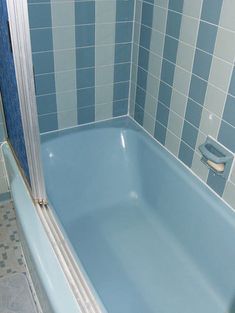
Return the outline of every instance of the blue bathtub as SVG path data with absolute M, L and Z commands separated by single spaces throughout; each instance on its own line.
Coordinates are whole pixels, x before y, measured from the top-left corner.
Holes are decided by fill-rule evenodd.
M 234 301 L 235 297 L 235 213 L 184 166 L 129 118 L 126 117 L 100 123 L 42 135 L 42 154 L 47 192 L 51 205 L 75 256 L 82 266 L 99 299 L 109 313 L 235 313 Z

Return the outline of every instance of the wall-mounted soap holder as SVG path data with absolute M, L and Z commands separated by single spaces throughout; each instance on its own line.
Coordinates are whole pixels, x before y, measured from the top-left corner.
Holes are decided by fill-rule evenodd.
M 201 161 L 204 163 L 212 170 L 217 174 L 227 179 L 229 175 L 233 160 L 233 154 L 220 144 L 212 138 L 208 136 L 205 143 L 200 145 L 199 149 L 202 155 L 202 157 Z

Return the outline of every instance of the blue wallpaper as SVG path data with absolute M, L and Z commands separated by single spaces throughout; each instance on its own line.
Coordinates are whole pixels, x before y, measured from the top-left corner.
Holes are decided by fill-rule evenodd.
M 10 48 L 8 33 L 7 19 L 8 21 L 6 4 L 5 0 L 0 0 L 0 86 L 5 116 L 7 130 L 9 139 L 14 149 L 16 155 L 24 171 L 26 176 L 29 181 L 29 174 L 23 131 L 19 103 L 15 72 L 13 58 Z

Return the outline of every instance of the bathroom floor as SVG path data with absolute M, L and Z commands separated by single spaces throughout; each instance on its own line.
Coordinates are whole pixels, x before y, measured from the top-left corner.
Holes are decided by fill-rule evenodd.
M 10 281 L 14 280 L 15 275 L 20 274 L 26 275 L 28 284 L 35 303 L 36 308 L 38 313 L 41 312 L 38 305 L 35 297 L 35 293 L 34 288 L 30 280 L 28 271 L 25 264 L 25 261 L 20 241 L 16 222 L 16 218 L 14 208 L 11 200 L 4 202 L 0 202 L 0 284 L 8 278 Z

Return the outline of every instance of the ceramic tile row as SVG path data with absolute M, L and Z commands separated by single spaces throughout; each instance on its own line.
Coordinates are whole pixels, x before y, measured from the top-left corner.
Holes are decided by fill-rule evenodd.
M 134 28 L 134 49 L 132 62 L 130 112 L 139 123 L 174 154 L 189 167 L 215 191 L 235 208 L 235 204 L 232 195 L 235 191 L 234 173 L 227 181 L 212 172 L 200 161 L 199 145 L 205 141 L 207 135 L 211 135 L 235 154 L 235 73 L 234 64 L 235 56 L 234 39 L 235 19 L 232 19 L 234 8 L 232 1 L 213 0 L 195 1 L 190 0 L 172 1 L 148 0 L 150 1 L 137 1 Z

